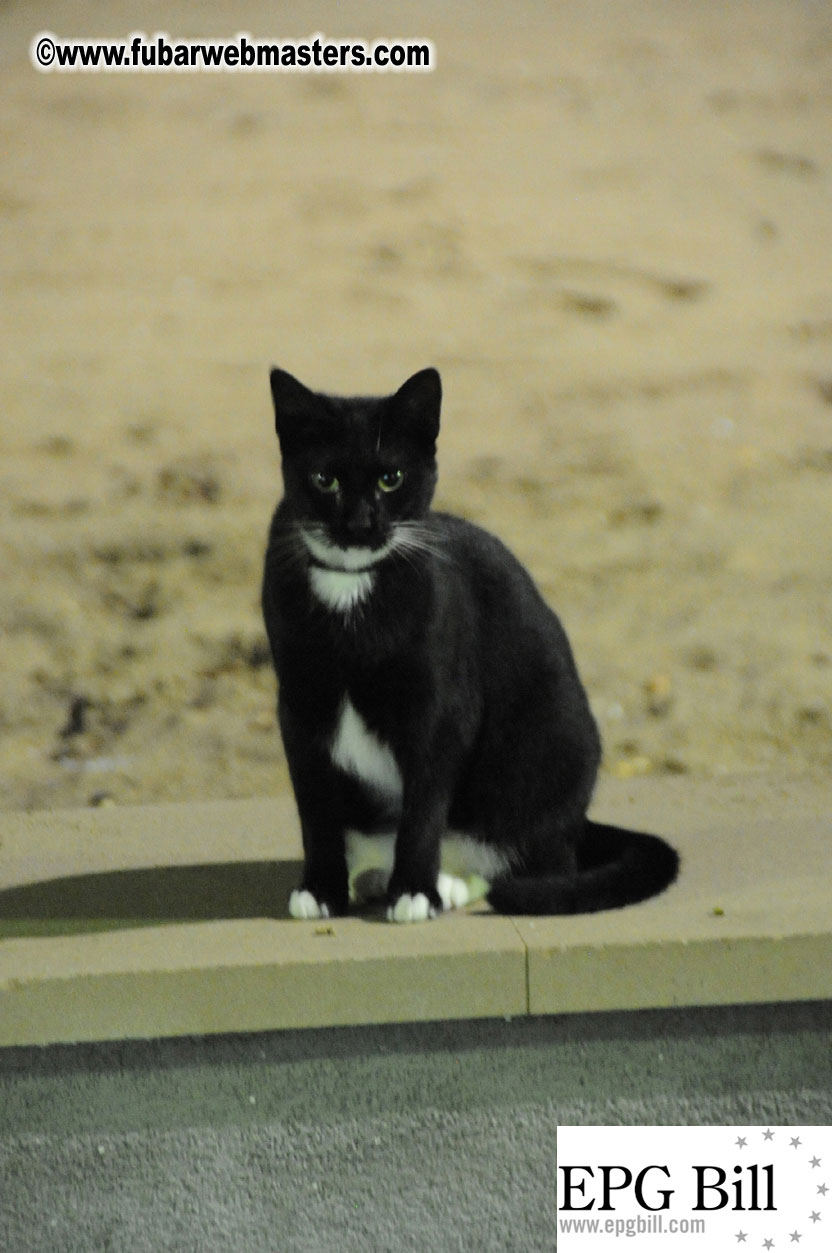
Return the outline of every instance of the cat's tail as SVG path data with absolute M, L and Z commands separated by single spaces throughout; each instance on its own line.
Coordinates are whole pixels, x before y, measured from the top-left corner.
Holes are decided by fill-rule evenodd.
M 588 913 L 617 908 L 643 901 L 661 892 L 676 879 L 680 862 L 677 852 L 660 837 L 587 821 L 578 854 L 578 871 L 576 876 L 559 875 L 532 877 L 501 876 L 492 883 L 486 898 L 496 912 L 506 914 L 569 914 Z

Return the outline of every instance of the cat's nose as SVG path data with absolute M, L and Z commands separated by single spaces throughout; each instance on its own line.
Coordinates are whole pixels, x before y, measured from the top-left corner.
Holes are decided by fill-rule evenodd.
M 346 530 L 351 537 L 361 538 L 368 536 L 373 530 L 375 526 L 375 518 L 374 513 L 369 503 L 365 501 L 360 501 L 354 506 L 345 520 Z

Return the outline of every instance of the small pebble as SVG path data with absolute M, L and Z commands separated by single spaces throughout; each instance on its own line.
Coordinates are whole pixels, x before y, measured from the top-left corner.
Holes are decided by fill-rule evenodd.
M 651 759 L 643 755 L 637 755 L 630 757 L 622 758 L 615 762 L 612 768 L 612 772 L 615 777 L 624 780 L 648 774 L 653 768 L 653 763 Z
M 671 707 L 673 698 L 672 693 L 672 681 L 668 675 L 661 673 L 652 676 L 645 681 L 643 685 L 646 701 L 647 712 L 655 717 L 666 716 Z
M 89 806 L 99 808 L 110 808 L 116 806 L 116 802 L 112 795 L 105 791 L 96 791 L 91 794 L 88 802 Z

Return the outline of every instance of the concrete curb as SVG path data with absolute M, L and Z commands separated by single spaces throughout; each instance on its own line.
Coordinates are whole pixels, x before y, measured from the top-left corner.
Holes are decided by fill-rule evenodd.
M 663 896 L 630 909 L 574 918 L 504 918 L 479 909 L 446 916 L 428 925 L 393 926 L 370 914 L 320 923 L 293 921 L 286 914 L 286 899 L 300 871 L 300 841 L 291 798 L 0 815 L 0 1045 L 18 1045 L 288 1028 L 832 998 L 832 876 L 828 790 L 806 781 L 745 776 L 695 782 L 682 778 L 603 782 L 593 812 L 598 819 L 663 833 L 675 843 L 684 857 L 681 880 Z

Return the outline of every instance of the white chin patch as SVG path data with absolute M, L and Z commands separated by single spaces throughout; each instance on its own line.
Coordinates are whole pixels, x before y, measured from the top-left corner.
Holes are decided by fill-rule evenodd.
M 311 589 L 318 600 L 328 608 L 343 613 L 347 613 L 365 600 L 371 594 L 375 577 L 372 571 L 364 570 L 354 571 L 328 569 L 312 566 L 309 571 Z
M 357 547 L 344 548 L 329 543 L 301 527 L 301 536 L 308 550 L 313 557 L 334 571 L 354 572 L 365 571 L 385 558 L 392 550 L 394 546 L 393 539 L 389 540 L 379 548 Z

